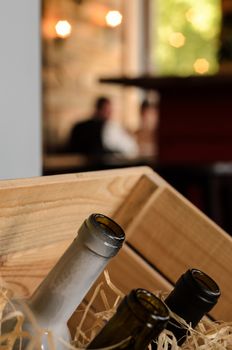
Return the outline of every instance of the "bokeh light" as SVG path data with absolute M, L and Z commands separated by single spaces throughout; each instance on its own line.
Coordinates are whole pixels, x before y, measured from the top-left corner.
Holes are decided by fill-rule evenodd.
M 193 66 L 196 73 L 200 74 L 204 74 L 208 72 L 209 70 L 209 63 L 207 59 L 203 58 L 199 58 L 194 62 Z
M 66 37 L 70 36 L 72 29 L 71 24 L 66 20 L 60 20 L 56 23 L 55 27 L 56 33 L 58 37 L 63 38 L 68 38 Z
M 169 37 L 169 41 L 170 45 L 171 45 L 176 48 L 178 48 L 182 47 L 185 43 L 186 38 L 185 37 L 182 33 L 178 32 L 175 32 L 171 33 Z
M 114 10 L 110 11 L 106 14 L 105 18 L 106 22 L 107 25 L 111 27 L 116 27 L 120 25 L 122 21 L 122 14 L 118 11 L 115 10 L 113 11 Z

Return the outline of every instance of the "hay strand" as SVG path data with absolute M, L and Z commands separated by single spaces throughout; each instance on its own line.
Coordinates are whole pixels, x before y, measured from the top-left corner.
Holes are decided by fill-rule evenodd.
M 58 339 L 67 349 L 74 350 L 83 350 L 103 326 L 114 314 L 119 303 L 124 295 L 111 281 L 109 274 L 106 270 L 104 273 L 105 281 L 98 284 L 93 293 L 89 301 L 83 309 L 83 304 L 76 312 L 82 312 L 82 316 L 75 333 L 74 341 L 70 344 L 60 338 Z M 39 327 L 33 314 L 26 304 L 22 303 L 19 311 L 12 298 L 13 293 L 4 286 L 0 287 L 0 326 L 12 319 L 15 319 L 15 325 L 11 331 L 0 335 L 0 350 L 12 350 L 17 340 L 20 349 L 22 348 L 23 340 L 27 338 L 27 345 L 25 350 L 31 350 L 40 349 L 42 340 L 46 338 L 46 342 L 50 350 L 55 350 L 54 342 L 52 332 Z M 181 347 L 182 350 L 232 350 L 232 322 L 214 322 L 204 317 L 194 331 L 184 320 L 172 313 L 171 316 L 178 322 L 180 326 L 186 329 L 189 333 L 188 339 Z M 179 350 L 176 339 L 170 331 L 164 330 L 157 341 L 157 350 Z M 31 323 L 33 331 L 33 335 L 23 330 L 23 323 L 26 317 Z M 94 308 L 94 303 L 98 295 L 101 299 L 103 304 L 103 310 L 97 311 Z M 85 321 L 88 319 L 90 312 L 92 319 L 94 314 L 94 319 L 91 325 L 88 329 L 84 329 Z M 111 304 L 107 296 L 109 287 L 115 296 Z M 116 347 L 122 343 L 103 349 L 110 350 Z M 154 293 L 160 297 L 165 295 L 160 292 Z M 130 340 L 126 339 L 122 342 Z

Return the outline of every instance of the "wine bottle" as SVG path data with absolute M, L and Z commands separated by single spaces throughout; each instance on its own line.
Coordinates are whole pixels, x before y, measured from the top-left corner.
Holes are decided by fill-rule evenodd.
M 183 319 L 194 329 L 204 315 L 208 313 L 214 306 L 217 302 L 220 295 L 220 290 L 217 284 L 213 279 L 203 272 L 197 269 L 189 269 L 177 280 L 175 287 L 165 300 L 165 303 L 171 311 Z M 166 328 L 174 334 L 178 344 L 180 346 L 184 343 L 189 332 L 171 317 L 170 320 Z M 155 346 L 154 344 L 153 350 L 154 350 Z
M 166 306 L 161 300 L 145 289 L 135 289 L 130 292 L 122 301 L 118 307 L 115 314 L 88 345 L 86 349 L 97 349 L 112 346 L 113 349 L 136 350 L 142 350 L 147 348 L 152 339 L 156 338 L 165 327 L 169 319 L 169 312 Z
M 91 214 L 84 222 L 80 228 L 77 236 L 55 266 L 49 273 L 39 286 L 27 303 L 32 311 L 36 319 L 39 326 L 45 329 L 51 330 L 55 338 L 56 349 L 63 349 L 61 343 L 57 341 L 57 337 L 61 337 L 68 342 L 71 338 L 67 326 L 67 321 L 85 296 L 97 278 L 104 269 L 110 258 L 117 254 L 122 245 L 125 238 L 124 232 L 120 226 L 111 219 L 101 214 Z M 31 330 L 30 323 L 24 323 L 24 330 Z

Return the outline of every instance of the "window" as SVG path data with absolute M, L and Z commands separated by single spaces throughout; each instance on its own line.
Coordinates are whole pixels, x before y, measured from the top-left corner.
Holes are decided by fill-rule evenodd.
M 218 51 L 221 21 L 221 4 L 220 0 L 152 0 L 152 5 L 153 27 L 152 60 L 156 75 L 169 75 L 186 76 L 196 74 L 215 74 L 218 70 Z

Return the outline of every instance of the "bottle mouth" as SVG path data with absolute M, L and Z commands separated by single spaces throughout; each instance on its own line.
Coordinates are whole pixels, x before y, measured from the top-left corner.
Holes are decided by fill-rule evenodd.
M 220 289 L 216 282 L 213 279 L 203 272 L 197 269 L 192 269 L 189 271 L 192 277 L 192 281 L 199 292 L 202 296 L 208 298 L 206 297 L 212 298 L 216 300 L 219 298 L 220 294 Z
M 171 310 L 184 319 L 188 322 L 192 323 L 193 329 L 199 321 L 203 316 L 205 314 L 209 312 L 217 302 L 220 295 L 220 290 L 217 284 L 213 279 L 203 272 L 197 269 L 193 268 L 186 271 L 176 282 L 175 287 L 165 300 L 165 302 Z
M 127 298 L 128 305 L 135 314 L 137 318 L 141 319 L 141 320 L 151 324 L 154 324 L 158 322 L 167 323 L 169 319 L 169 313 L 168 309 L 164 303 L 160 299 L 150 292 L 144 289 L 136 289 L 131 291 L 131 292 Z
M 102 233 L 104 234 L 105 232 L 107 239 L 108 237 L 111 239 L 115 241 L 120 243 L 124 241 L 125 237 L 125 234 L 121 227 L 114 221 L 108 217 L 102 214 L 92 214 L 91 216 L 95 225 L 101 227 L 99 228 L 103 229 Z
M 89 219 L 92 223 L 96 229 L 95 233 L 98 234 L 98 232 L 104 241 L 114 245 L 114 246 L 121 247 L 123 243 L 125 238 L 125 234 L 122 228 L 114 221 L 110 218 L 102 214 L 94 214 L 90 215 Z
M 87 247 L 94 252 L 102 256 L 107 257 L 114 256 L 122 246 L 125 239 L 125 234 L 122 228 L 113 220 L 106 216 L 102 214 L 91 214 L 84 222 L 79 231 L 78 236 Z
M 200 288 L 208 292 L 209 293 L 213 293 L 218 295 L 219 297 L 220 293 L 220 290 L 216 282 L 210 277 L 201 271 L 196 269 L 192 269 L 191 272 L 194 279 Z
M 193 295 L 195 299 L 201 300 L 210 304 L 216 304 L 218 299 L 221 294 L 220 289 L 216 282 L 213 279 L 203 272 L 197 269 L 193 268 L 194 269 L 187 270 L 177 282 L 175 287 L 179 287 L 182 292 L 183 296 L 185 293 Z

